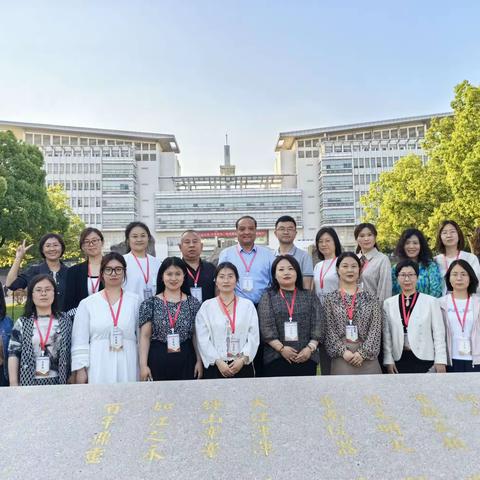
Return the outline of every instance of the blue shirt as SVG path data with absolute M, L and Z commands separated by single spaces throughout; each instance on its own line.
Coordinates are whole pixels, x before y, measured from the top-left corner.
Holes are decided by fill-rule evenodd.
M 275 257 L 272 251 L 265 247 L 254 245 L 253 249 L 249 252 L 245 251 L 240 245 L 235 245 L 222 250 L 219 257 L 219 264 L 222 262 L 230 262 L 236 266 L 240 277 L 235 290 L 238 296 L 251 300 L 254 304 L 258 304 L 262 295 L 271 282 L 271 266 Z M 241 288 L 242 282 L 242 278 L 248 275 L 253 280 L 253 289 L 250 291 L 245 291 Z M 244 263 L 239 255 L 241 254 L 247 266 L 249 266 L 256 252 L 256 254 L 248 274 Z
M 305 251 L 300 249 L 294 245 L 288 254 L 294 257 L 300 265 L 300 269 L 303 277 L 313 277 L 313 264 L 312 257 Z M 281 255 L 278 249 L 275 253 L 275 257 Z

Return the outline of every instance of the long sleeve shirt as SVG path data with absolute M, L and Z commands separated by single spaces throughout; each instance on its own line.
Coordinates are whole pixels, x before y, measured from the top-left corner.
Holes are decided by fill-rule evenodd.
M 384 300 L 392 295 L 392 288 L 391 267 L 389 258 L 375 248 L 365 255 L 367 262 L 365 263 L 361 273 L 360 282 L 363 283 L 363 288 L 377 297 L 382 305 Z

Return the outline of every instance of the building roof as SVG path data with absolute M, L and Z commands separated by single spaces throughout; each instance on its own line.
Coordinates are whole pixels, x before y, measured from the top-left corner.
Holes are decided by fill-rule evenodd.
M 351 124 L 303 130 L 280 132 L 275 149 L 277 151 L 291 149 L 295 140 L 305 138 L 335 133 L 342 133 L 368 129 L 374 129 L 389 126 L 398 126 L 404 124 L 410 124 L 418 122 L 429 122 L 434 118 L 441 118 L 453 115 L 452 111 L 446 113 L 442 113 L 427 115 L 407 117 Z
M 107 137 L 122 138 L 134 141 L 142 140 L 160 142 L 163 152 L 172 152 L 179 153 L 180 151 L 175 136 L 171 134 L 165 134 L 148 132 L 128 131 L 122 130 L 104 129 L 81 127 L 52 125 L 36 123 L 18 122 L 13 122 L 0 120 L 0 127 L 10 127 L 26 129 L 33 131 L 64 134 L 87 135 Z

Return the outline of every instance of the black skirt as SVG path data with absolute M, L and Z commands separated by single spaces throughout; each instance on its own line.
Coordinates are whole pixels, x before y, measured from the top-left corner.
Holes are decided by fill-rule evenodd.
M 196 360 L 196 356 L 191 339 L 180 344 L 180 352 L 172 353 L 168 353 L 166 343 L 158 341 L 151 341 L 148 358 L 148 365 L 151 371 L 152 375 L 154 381 L 171 380 L 189 380 L 194 378 L 194 369 Z
M 282 357 L 264 365 L 264 376 L 267 377 L 298 376 L 316 376 L 317 364 L 311 360 L 301 363 L 289 363 Z
M 417 358 L 411 350 L 404 350 L 400 359 L 395 362 L 396 367 L 399 373 L 426 373 L 433 366 L 433 361 L 427 361 Z

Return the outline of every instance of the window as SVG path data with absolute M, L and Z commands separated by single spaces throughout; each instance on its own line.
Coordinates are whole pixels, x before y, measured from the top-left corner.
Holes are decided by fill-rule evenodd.
M 154 153 L 152 154 L 150 154 L 150 161 L 156 161 L 156 154 Z
M 299 148 L 303 148 L 305 146 L 305 142 L 303 141 L 298 141 L 297 143 Z
M 100 181 L 97 181 L 96 184 L 96 190 L 99 191 L 100 189 Z M 99 223 L 98 221 L 97 223 Z
M 88 181 L 84 181 L 84 190 L 88 190 L 89 188 L 89 183 Z
M 312 152 L 310 151 L 306 151 L 306 158 L 312 158 Z
M 91 191 L 95 190 L 95 183 L 94 181 L 90 181 L 90 190 L 93 190 Z
M 67 180 L 65 183 L 65 190 L 68 191 L 70 190 L 70 181 Z
M 89 141 L 89 145 L 95 145 L 97 144 L 97 140 L 94 138 L 90 138 Z
M 89 199 L 87 196 L 84 200 L 84 207 L 88 207 L 89 205 Z
M 313 156 L 314 158 L 318 158 L 319 156 L 319 150 L 314 150 L 313 152 Z
M 51 174 L 53 170 L 52 168 L 52 164 L 50 163 L 48 163 L 47 166 L 47 173 L 50 174 Z
M 43 135 L 42 138 L 42 144 L 45 145 L 50 145 L 51 143 L 51 136 L 49 135 Z
M 70 164 L 67 163 L 65 166 L 65 170 L 68 175 L 70 172 Z
M 78 182 L 78 190 L 83 190 L 83 183 L 80 179 Z
M 96 164 L 96 173 L 100 173 L 100 164 Z
M 298 154 L 298 158 L 304 158 L 305 156 L 305 152 L 303 151 L 299 151 Z
M 78 164 L 74 163 L 72 165 L 72 173 L 76 173 L 77 171 L 77 165 Z
M 96 214 L 96 223 L 99 224 L 101 223 L 101 216 L 100 214 Z
M 105 145 L 105 139 L 98 139 L 97 141 L 97 145 Z
M 83 169 L 84 173 L 88 173 L 89 171 L 89 164 L 85 163 L 83 167 Z
M 90 223 L 93 224 L 95 223 L 95 214 L 90 214 Z
M 77 190 L 77 184 L 76 180 L 73 180 L 72 183 L 72 190 L 75 191 Z
M 77 205 L 78 207 L 82 207 L 82 198 L 78 198 L 77 201 Z
M 142 159 L 141 154 L 135 154 L 135 160 L 137 161 L 141 161 Z
M 53 145 L 60 145 L 60 136 L 53 135 L 55 136 L 52 137 L 52 141 Z
M 61 163 L 59 166 L 59 173 L 62 174 L 64 173 L 65 168 L 65 164 Z
M 96 207 L 100 207 L 101 205 L 101 199 L 98 197 L 96 197 L 95 207 L 96 205 Z

